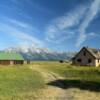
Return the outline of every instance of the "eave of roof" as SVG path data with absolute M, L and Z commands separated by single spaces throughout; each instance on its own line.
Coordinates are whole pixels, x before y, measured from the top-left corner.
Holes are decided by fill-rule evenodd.
M 0 60 L 24 60 L 24 59 L 20 54 L 16 53 L 10 53 L 0 52 Z

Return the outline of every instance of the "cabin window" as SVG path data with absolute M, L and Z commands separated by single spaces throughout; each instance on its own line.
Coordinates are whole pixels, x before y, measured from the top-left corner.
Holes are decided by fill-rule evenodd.
M 81 59 L 77 59 L 77 62 L 82 62 L 82 60 Z
M 84 50 L 83 55 L 86 56 L 86 52 Z
M 93 61 L 90 59 L 88 59 L 88 63 L 91 63 Z

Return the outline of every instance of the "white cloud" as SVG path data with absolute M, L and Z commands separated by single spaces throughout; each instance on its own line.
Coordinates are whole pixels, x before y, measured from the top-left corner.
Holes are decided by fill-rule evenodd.
M 34 36 L 34 34 L 37 34 L 33 32 L 33 33 L 31 36 L 29 31 L 28 33 L 23 31 L 24 30 L 21 30 L 17 27 L 13 25 L 14 23 L 15 25 L 15 23 L 21 27 L 22 27 L 26 28 L 25 27 L 29 28 L 31 27 L 27 25 L 29 24 L 24 24 L 18 21 L 13 21 L 13 23 L 12 25 L 7 22 L 8 23 L 0 23 L 1 28 L 0 26 L 0 32 L 7 34 L 13 37 L 12 39 L 16 39 L 20 41 L 20 43 L 15 43 L 20 45 L 21 44 L 25 45 L 23 44 L 27 44 L 37 46 L 44 46 L 44 43 Z
M 76 47 L 78 47 L 86 40 L 87 36 L 86 34 L 82 33 L 78 35 L 80 36 L 79 37 L 76 44 Z
M 17 20 L 11 19 L 8 18 L 9 22 L 13 24 L 14 25 L 16 25 L 22 28 L 27 28 L 31 27 L 31 26 L 23 22 Z
M 78 47 L 87 39 L 89 35 L 87 33 L 86 35 L 86 30 L 90 24 L 94 19 L 99 12 L 100 10 L 100 0 L 94 0 L 91 5 L 88 9 L 88 10 L 86 14 L 86 16 L 84 20 L 80 26 L 79 28 L 79 32 L 80 34 L 77 41 L 76 46 L 77 47 Z
M 100 0 L 92 0 L 89 7 L 89 5 L 87 6 L 86 4 L 85 6 L 83 5 L 79 6 L 75 9 L 71 11 L 63 16 L 57 18 L 53 20 L 50 24 L 46 29 L 46 40 L 49 42 L 58 43 L 58 44 L 65 41 L 66 40 L 73 38 L 74 36 L 77 37 L 76 47 L 80 47 L 81 44 L 88 39 L 96 37 L 98 35 L 94 35 L 97 33 L 90 32 L 92 33 L 88 33 L 87 30 L 87 29 L 90 25 L 93 20 L 97 17 L 98 13 L 100 13 Z M 74 31 L 73 29 L 74 27 Z
M 84 13 L 86 9 L 86 7 L 82 6 L 77 7 L 75 10 L 74 10 L 69 13 L 68 13 L 63 16 L 59 18 L 58 18 L 54 21 L 59 29 L 61 30 L 67 28 L 71 28 L 69 27 L 76 26 L 78 24 L 79 24 L 80 21 L 83 16 L 82 16 Z
M 11 19 L 7 17 L 6 16 L 3 20 L 7 21 L 5 22 L 8 23 L 12 26 L 17 28 L 18 29 L 19 28 L 24 30 L 25 31 L 29 31 L 27 30 L 32 31 L 34 32 L 37 33 L 40 31 L 36 29 L 38 28 L 32 26 L 35 26 L 32 24 L 31 26 L 31 24 L 27 22 L 23 22 L 15 19 Z
M 95 38 L 99 37 L 100 39 L 100 35 L 97 34 L 93 32 L 85 34 L 83 33 L 79 34 L 78 43 L 77 41 L 76 47 L 79 47 L 84 41 Z
M 73 37 L 74 33 L 70 28 L 71 28 L 78 25 L 79 24 L 81 19 L 82 19 L 87 7 L 85 6 L 80 6 L 78 7 L 69 13 L 68 13 L 63 16 L 57 18 L 52 21 L 50 25 L 46 28 L 46 33 L 45 31 L 46 35 L 46 41 L 47 39 L 50 43 L 50 41 L 53 42 L 57 43 L 55 42 L 59 43 L 72 37 Z

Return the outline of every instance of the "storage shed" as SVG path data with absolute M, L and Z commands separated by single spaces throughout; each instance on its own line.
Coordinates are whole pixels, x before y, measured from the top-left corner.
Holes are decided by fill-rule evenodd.
M 24 64 L 24 59 L 20 54 L 16 53 L 10 53 L 0 52 L 0 64 L 3 65 L 13 65 L 20 64 Z

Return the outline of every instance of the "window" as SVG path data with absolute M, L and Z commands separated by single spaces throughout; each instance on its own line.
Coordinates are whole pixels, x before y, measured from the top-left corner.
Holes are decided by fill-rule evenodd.
M 88 63 L 91 63 L 93 61 L 90 59 L 88 59 Z
M 81 59 L 77 59 L 78 62 L 82 62 L 82 60 Z

